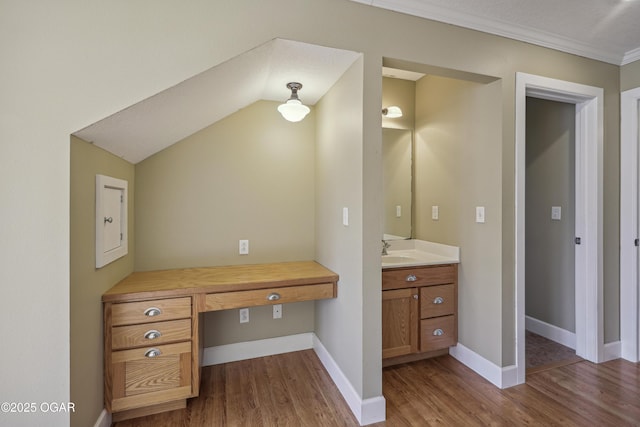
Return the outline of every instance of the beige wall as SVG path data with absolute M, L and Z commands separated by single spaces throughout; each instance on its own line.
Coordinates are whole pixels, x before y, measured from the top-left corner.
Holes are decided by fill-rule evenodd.
M 75 404 L 76 411 L 71 418 L 71 425 L 80 427 L 93 425 L 103 409 L 103 323 L 101 303 L 101 297 L 104 292 L 133 271 L 135 245 L 134 230 L 134 166 L 127 162 L 103 150 L 71 136 L 70 151 L 70 288 L 69 298 L 71 306 L 70 315 L 71 357 L 70 361 L 71 399 Z M 99 269 L 95 269 L 95 174 L 101 174 L 128 181 L 128 216 L 129 250 L 128 254 Z
M 525 251 L 526 259 L 525 274 L 526 288 L 525 293 L 526 315 L 566 330 L 575 332 L 575 219 L 575 105 L 527 97 L 526 110 L 526 215 L 526 244 Z M 561 220 L 551 220 L 551 206 L 561 206 Z
M 500 247 L 490 243 L 500 232 L 501 217 L 500 194 L 494 190 L 501 186 L 501 172 L 499 166 L 501 160 L 499 99 L 500 82 L 484 84 L 437 76 L 426 76 L 418 81 L 416 87 L 415 170 L 415 238 L 461 247 L 461 262 L 459 269 L 459 342 L 491 360 L 501 360 L 501 335 L 486 333 L 486 328 L 498 328 L 501 322 L 501 288 L 495 279 L 500 275 Z M 475 206 L 485 206 L 486 223 L 482 224 L 475 223 Z M 431 206 L 439 206 L 439 220 L 431 220 Z
M 362 155 L 364 140 L 362 130 L 363 80 L 363 60 L 359 58 L 316 106 L 318 124 L 316 139 L 316 260 L 339 274 L 338 298 L 334 300 L 319 301 L 316 305 L 316 334 L 344 372 L 359 395 L 363 397 L 378 396 L 381 392 L 381 377 L 366 378 L 365 373 L 370 371 L 362 369 L 370 358 L 380 365 L 381 350 L 365 341 L 379 341 L 380 325 L 372 325 L 375 332 L 370 337 L 359 332 L 365 329 L 366 320 L 363 316 L 365 301 L 363 286 L 370 286 L 373 292 L 381 290 L 381 279 L 368 283 L 362 277 L 363 254 L 362 243 L 365 224 L 365 213 L 356 201 L 362 199 L 363 187 L 363 162 Z M 349 209 L 349 226 L 342 225 L 342 208 Z M 381 214 L 379 209 L 374 214 L 380 220 Z M 368 351 L 370 345 L 374 350 Z M 382 369 L 378 366 L 372 369 Z
M 173 268 L 307 260 L 315 258 L 314 215 L 314 162 L 315 116 L 313 112 L 299 123 L 286 122 L 278 112 L 276 102 L 260 101 L 206 128 L 136 165 L 136 271 Z M 237 309 L 206 314 L 204 347 L 313 331 L 314 307 L 312 302 L 284 305 L 282 319 L 273 320 L 270 306 L 250 309 L 250 322 L 240 325 Z M 249 239 L 249 255 L 238 255 L 239 239 Z
M 3 346 L 4 384 L 11 384 L 11 390 L 2 389 L 7 401 L 64 401 L 70 397 L 70 284 L 70 232 L 69 134 L 276 37 L 363 52 L 361 87 L 361 111 L 350 125 L 361 139 L 354 159 L 350 146 L 343 148 L 356 169 L 345 171 L 351 189 L 328 201 L 316 194 L 316 199 L 328 205 L 326 215 L 341 215 L 334 210 L 349 205 L 363 221 L 344 249 L 344 239 L 322 241 L 315 253 L 338 264 L 343 256 L 348 260 L 345 283 L 355 299 L 332 302 L 328 311 L 316 309 L 316 328 L 356 390 L 367 397 L 380 393 L 380 271 L 379 258 L 381 226 L 381 70 L 383 56 L 501 78 L 500 93 L 486 113 L 502 116 L 495 143 L 501 152 L 480 167 L 501 176 L 490 196 L 500 211 L 487 213 L 498 222 L 485 228 L 484 246 L 499 259 L 474 284 L 474 292 L 498 297 L 490 306 L 465 311 L 468 322 L 477 324 L 478 341 L 492 343 L 474 345 L 470 348 L 499 366 L 514 364 L 515 346 L 514 281 L 514 172 L 514 74 L 520 71 L 604 88 L 604 234 L 605 338 L 608 343 L 618 338 L 606 325 L 615 320 L 616 294 L 618 288 L 619 160 L 619 109 L 620 67 L 474 31 L 391 12 L 346 0 L 249 0 L 222 7 L 220 2 L 198 1 L 190 2 L 158 1 L 86 3 L 78 0 L 28 2 L 5 0 L 0 18 L 0 43 L 4 65 L 0 79 L 0 192 L 3 202 L 0 229 L 0 281 L 3 285 L 3 297 L 0 301 L 0 323 L 21 325 L 2 332 Z M 68 425 L 69 414 L 39 414 L 29 417 L 7 415 L 4 419 L 13 425 Z M 499 305 L 500 319 L 485 313 Z M 42 358 L 41 348 L 47 348 L 47 357 Z M 25 340 L 25 336 L 37 336 L 39 340 Z M 338 140 L 350 142 L 346 135 Z
M 621 91 L 623 91 L 640 87 L 640 61 L 636 61 L 625 65 L 621 67 L 620 78 L 621 79 L 620 86 Z

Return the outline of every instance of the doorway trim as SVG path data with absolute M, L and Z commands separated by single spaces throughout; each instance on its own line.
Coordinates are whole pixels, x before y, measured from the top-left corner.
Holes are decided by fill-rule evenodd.
M 526 371 L 525 352 L 525 185 L 526 163 L 526 96 L 573 104 L 576 106 L 575 135 L 576 169 L 575 218 L 576 236 L 581 238 L 581 244 L 576 245 L 575 283 L 576 315 L 576 355 L 596 363 L 602 362 L 604 353 L 603 308 L 603 159 L 603 89 L 595 87 L 523 73 L 516 73 L 515 108 L 515 159 L 516 165 L 515 206 L 516 210 L 515 221 L 515 285 L 516 335 L 515 344 L 517 383 L 524 383 Z
M 621 176 L 620 189 L 620 325 L 621 357 L 635 363 L 640 362 L 640 320 L 639 313 L 640 303 L 639 299 L 638 252 L 634 240 L 639 237 L 638 184 L 639 153 L 638 148 L 640 133 L 638 121 L 639 119 L 640 87 L 621 92 L 621 129 L 620 172 Z

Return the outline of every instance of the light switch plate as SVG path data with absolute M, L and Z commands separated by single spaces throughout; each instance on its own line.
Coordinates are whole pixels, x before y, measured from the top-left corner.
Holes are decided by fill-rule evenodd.
M 439 206 L 432 206 L 432 220 L 438 220 L 439 218 Z
M 342 218 L 343 216 L 342 221 L 344 226 L 348 226 L 349 224 L 349 214 L 348 209 L 347 207 L 343 207 Z
M 551 211 L 551 219 L 554 220 L 561 220 L 561 207 L 559 206 L 552 206 Z
M 476 207 L 476 222 L 479 223 L 485 223 L 485 208 L 482 206 L 478 206 L 480 207 Z
M 400 205 L 397 205 L 396 208 L 396 217 L 398 217 L 398 218 L 402 216 L 402 209 Z

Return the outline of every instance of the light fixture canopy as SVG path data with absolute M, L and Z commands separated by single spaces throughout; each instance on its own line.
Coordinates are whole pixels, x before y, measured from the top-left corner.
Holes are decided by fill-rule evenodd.
M 297 93 L 302 88 L 302 84 L 297 82 L 291 82 L 286 85 L 287 88 L 291 90 L 291 96 L 285 103 L 278 106 L 278 110 L 285 119 L 292 122 L 298 122 L 304 119 L 305 116 L 310 112 L 310 108 L 304 105 L 299 99 Z
M 397 118 L 402 117 L 403 114 L 401 108 L 397 106 L 390 106 L 382 109 L 382 113 L 385 117 L 390 118 Z

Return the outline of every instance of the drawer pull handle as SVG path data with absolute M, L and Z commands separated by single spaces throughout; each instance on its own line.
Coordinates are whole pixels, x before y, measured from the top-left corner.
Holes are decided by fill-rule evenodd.
M 157 330 L 149 330 L 144 334 L 144 338 L 150 340 L 156 339 L 162 336 L 161 332 Z
M 444 299 L 441 297 L 440 296 L 436 297 L 433 301 L 433 304 L 442 304 L 444 303 Z
M 433 331 L 433 335 L 436 336 L 441 336 L 445 333 L 444 332 L 442 329 L 438 328 Z
M 160 315 L 162 312 L 162 310 L 156 307 L 149 307 L 144 311 L 144 315 L 150 317 L 152 317 Z
M 407 276 L 405 280 L 408 282 L 414 282 L 418 279 L 417 278 L 414 274 L 411 274 Z
M 152 348 L 152 349 L 147 350 L 144 355 L 145 357 L 149 358 L 153 358 L 161 355 L 161 351 L 160 350 L 156 348 Z
M 279 293 L 275 292 L 270 294 L 269 294 L 267 298 L 270 301 L 276 301 L 280 299 L 281 297 Z

